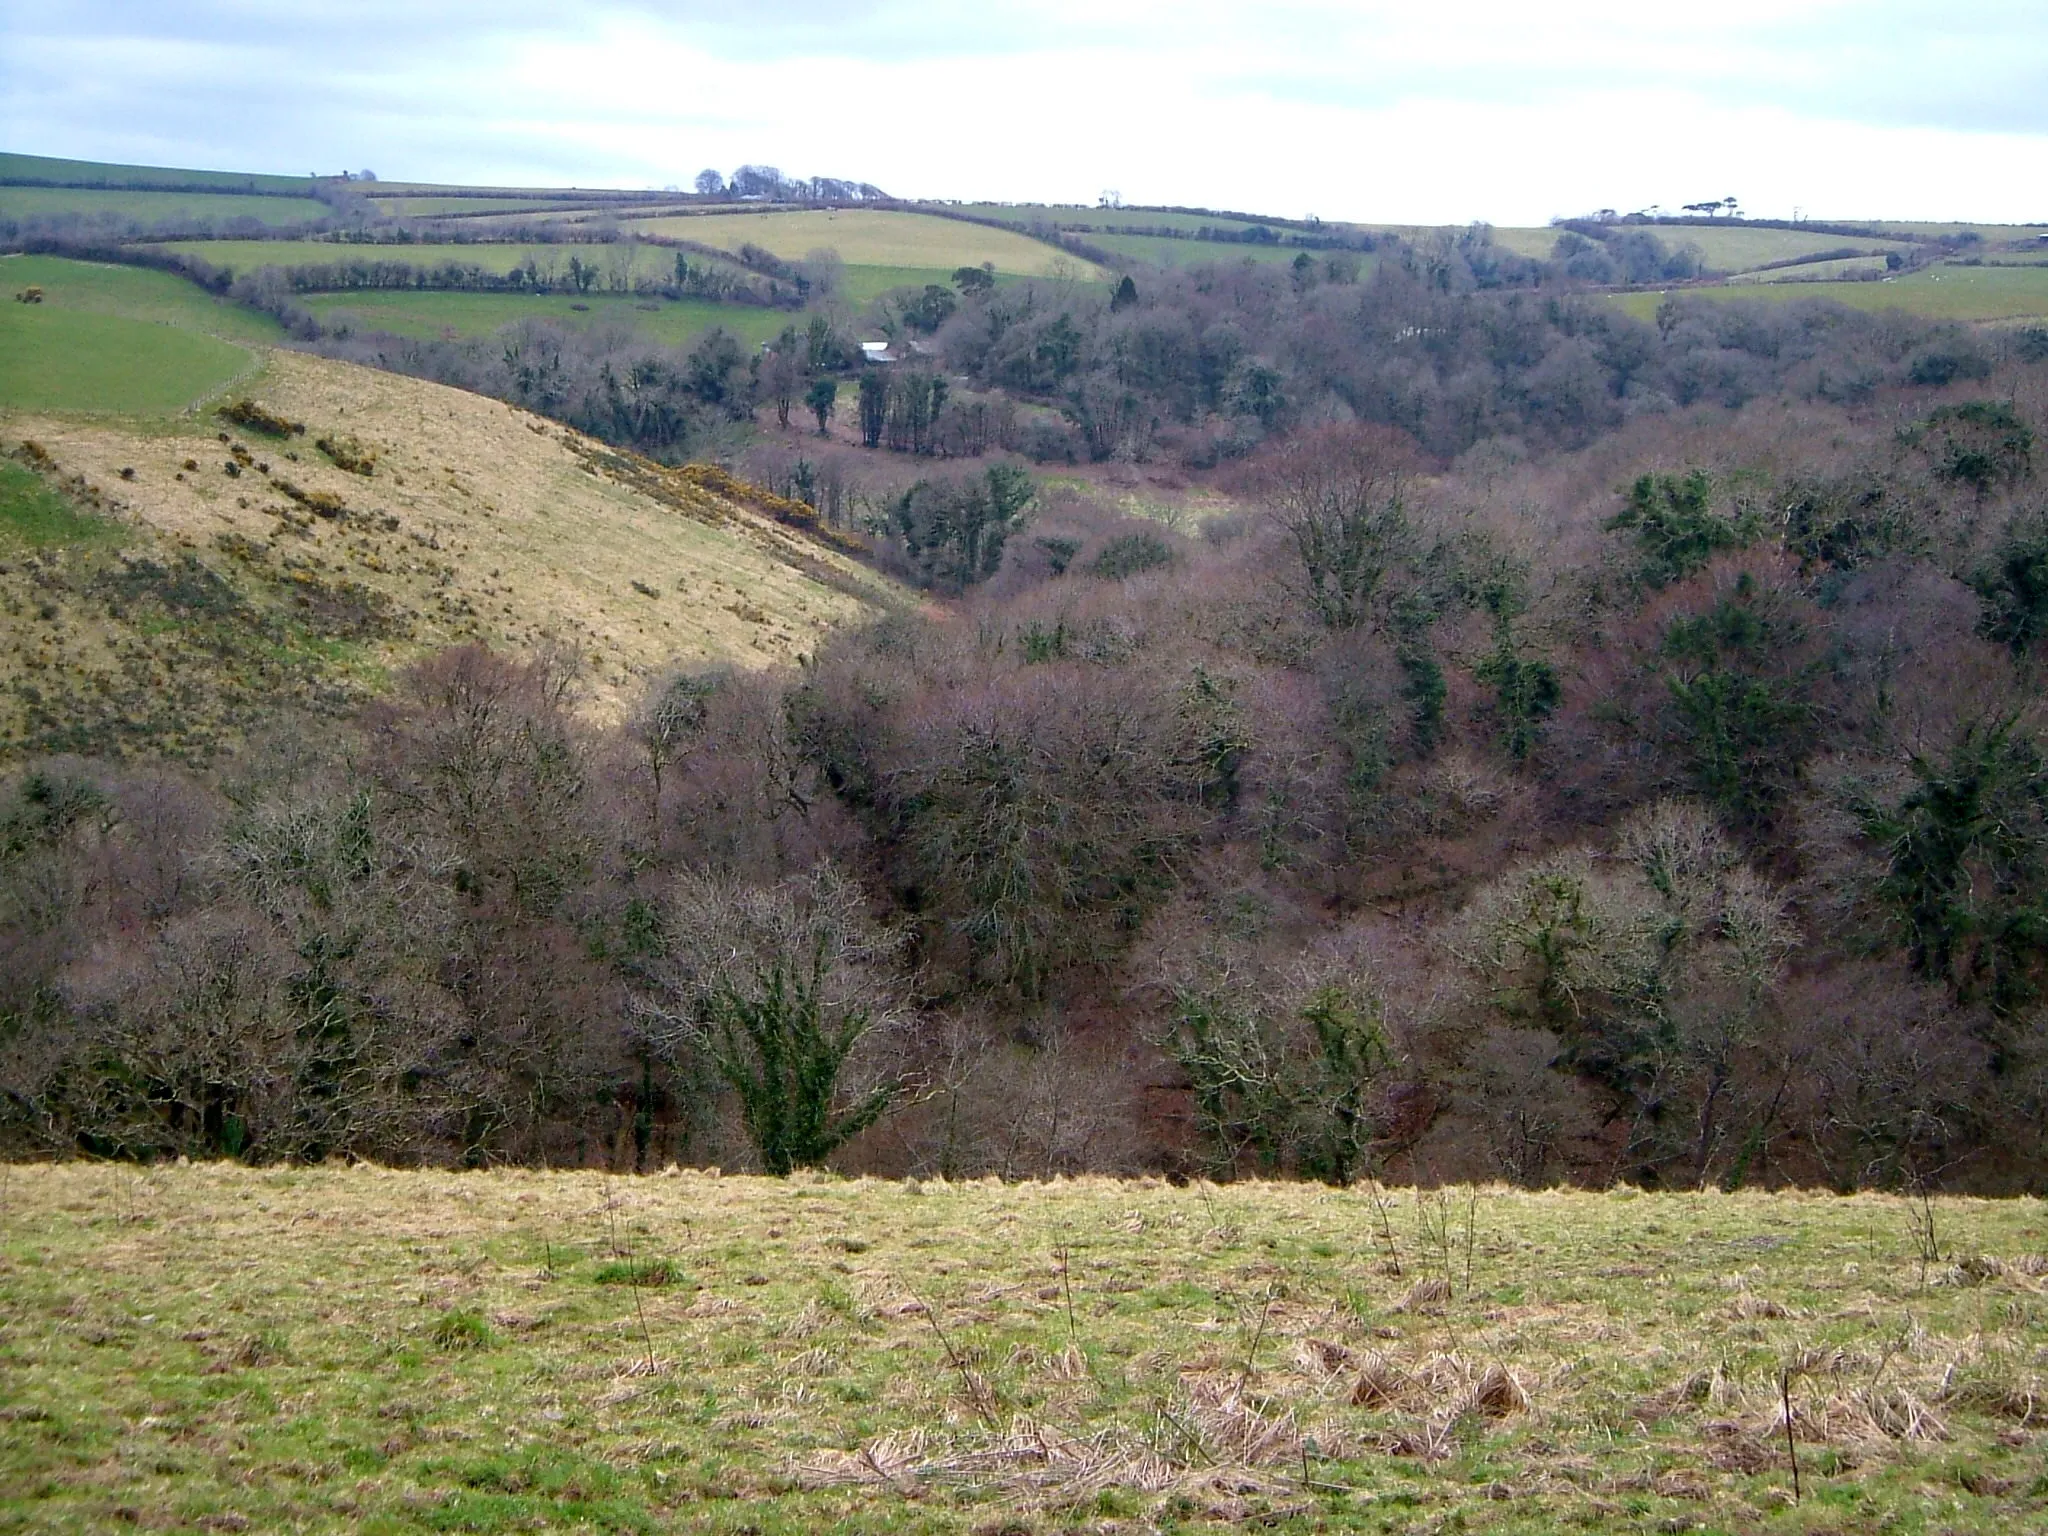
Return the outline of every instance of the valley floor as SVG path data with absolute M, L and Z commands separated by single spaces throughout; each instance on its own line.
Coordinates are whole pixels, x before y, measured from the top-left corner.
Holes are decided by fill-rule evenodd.
M 0 1531 L 155 1529 L 350 1531 L 1138 1531 L 1252 1522 L 1280 1530 L 2011 1532 L 2048 1522 L 2048 1211 L 2040 1202 L 1351 1188 L 1084 1181 L 1018 1185 L 502 1172 L 73 1165 L 0 1167 Z M 1784 1430 L 1790 1403 L 1798 1493 Z

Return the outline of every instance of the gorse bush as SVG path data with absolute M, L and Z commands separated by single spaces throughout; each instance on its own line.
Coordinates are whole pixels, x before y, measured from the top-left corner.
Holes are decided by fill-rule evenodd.
M 1683 476 L 1647 474 L 1638 478 L 1629 490 L 1626 507 L 1607 521 L 1607 528 L 1633 532 L 1642 555 L 1638 573 L 1649 586 L 1662 587 L 1691 575 L 1719 552 L 1747 547 L 1762 532 L 1754 515 L 1721 513 L 1713 508 L 1715 489 L 1712 479 L 1701 470 Z
M 252 431 L 279 438 L 305 434 L 306 426 L 265 408 L 249 398 L 243 397 L 221 407 L 218 412 L 223 419 Z

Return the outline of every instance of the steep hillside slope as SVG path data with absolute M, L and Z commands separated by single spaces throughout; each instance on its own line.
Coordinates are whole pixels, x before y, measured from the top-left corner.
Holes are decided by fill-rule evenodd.
M 617 712 L 651 674 L 672 663 L 763 665 L 803 653 L 821 633 L 891 600 L 893 589 L 800 522 L 802 510 L 704 470 L 663 470 L 503 404 L 437 385 L 279 351 L 241 393 L 306 430 L 278 438 L 205 412 L 157 421 L 19 412 L 0 416 L 0 444 L 97 524 L 96 537 L 52 540 L 30 533 L 26 517 L 0 520 L 0 753 L 134 747 L 201 752 L 290 699 L 332 710 L 377 687 L 390 668 L 434 647 L 472 639 L 503 647 L 567 646 L 582 654 L 594 709 Z

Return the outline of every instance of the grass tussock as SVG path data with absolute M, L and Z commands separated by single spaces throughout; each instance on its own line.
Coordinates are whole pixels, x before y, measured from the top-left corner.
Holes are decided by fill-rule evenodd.
M 1411 1302 L 1432 1231 L 1428 1199 L 1279 1184 L 1187 1189 L 1098 1179 L 1027 1186 L 666 1175 L 620 1183 L 598 1175 L 68 1166 L 0 1171 L 0 1311 L 8 1387 L 0 1475 L 31 1528 L 247 1523 L 250 1529 L 908 1530 L 1409 1529 L 1984 1533 L 2031 1529 L 2048 1507 L 2048 1225 L 2035 1202 L 1942 1201 L 1940 1218 L 1967 1259 L 1923 1277 L 1906 1202 L 1881 1198 L 1477 1192 L 1473 1264 Z M 653 1252 L 689 1243 L 688 1271 Z

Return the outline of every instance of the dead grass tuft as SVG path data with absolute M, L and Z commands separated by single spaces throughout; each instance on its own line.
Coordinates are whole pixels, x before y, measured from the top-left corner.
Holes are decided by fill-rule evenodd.
M 1488 1364 L 1465 1398 L 1464 1411 L 1495 1419 L 1526 1411 L 1531 1406 L 1528 1394 L 1514 1374 L 1496 1361 Z
M 1423 1313 L 1439 1311 L 1451 1300 L 1452 1289 L 1448 1281 L 1440 1277 L 1428 1277 L 1415 1282 L 1396 1305 L 1394 1311 L 1408 1313 Z
M 1300 1435 L 1293 1411 L 1247 1398 L 1237 1378 L 1202 1376 L 1183 1380 L 1185 1404 L 1183 1422 L 1194 1430 L 1196 1449 L 1211 1463 L 1250 1467 L 1297 1459 L 1300 1452 Z
M 1743 1291 L 1729 1307 L 1730 1314 L 1736 1319 L 1745 1321 L 1776 1320 L 1790 1318 L 1793 1314 L 1788 1308 L 1774 1300 Z
M 1296 1364 L 1303 1374 L 1318 1380 L 1326 1380 L 1343 1372 L 1355 1359 L 1354 1352 L 1344 1344 L 1329 1340 L 1306 1337 L 1298 1342 L 1295 1352 Z
M 1349 1396 L 1352 1405 L 1372 1409 L 1398 1407 L 1416 1387 L 1414 1380 L 1390 1358 L 1377 1351 L 1368 1351 L 1360 1358 L 1359 1373 Z

